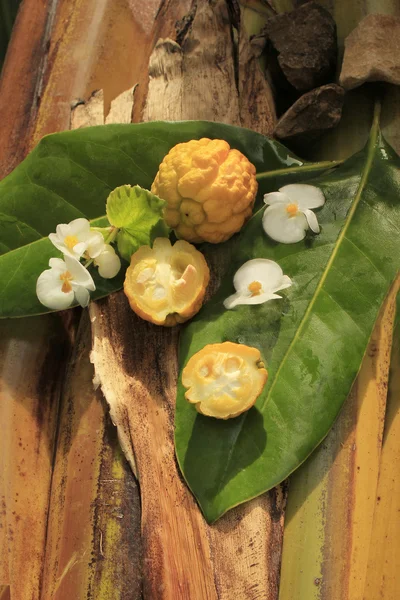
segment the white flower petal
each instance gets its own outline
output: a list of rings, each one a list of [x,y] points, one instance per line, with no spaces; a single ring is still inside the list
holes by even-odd
[[[241,305],[258,305],[270,300],[275,299],[282,299],[282,297],[276,294],[268,293],[263,293],[258,295],[252,296],[244,295],[239,292],[227,298],[223,303],[225,308],[230,309],[236,306]]]
[[[280,191],[276,192],[273,192],[265,194],[263,200],[266,205],[271,205],[279,203],[290,203],[291,199],[284,193]]]
[[[289,277],[283,274],[281,267],[276,262],[266,259],[253,259],[243,264],[238,270],[234,277],[234,285],[237,292],[225,299],[224,304],[225,308],[230,309],[240,304],[251,305],[261,304],[272,299],[278,299],[282,298],[274,292],[289,287],[292,283]],[[258,293],[252,293],[248,286],[255,282],[261,284],[261,288]]]
[[[58,250],[64,254],[68,254],[70,256],[75,256],[73,252],[69,250],[62,240],[59,238],[57,234],[51,233],[48,237],[53,244]]]
[[[239,302],[236,302],[236,305],[240,304],[245,305],[258,305],[270,300],[275,299],[281,299],[281,296],[279,296],[275,294],[268,293],[264,293],[254,296],[242,296]]]
[[[38,278],[36,288],[36,293],[39,300],[44,306],[54,310],[62,310],[68,308],[72,303],[74,299],[74,293],[72,290],[66,293],[62,291],[63,282],[60,278],[59,272],[55,269],[50,269],[43,272]]]
[[[86,242],[87,252],[91,258],[95,258],[99,256],[103,252],[105,248],[105,242],[103,236],[100,232],[92,232],[90,236]]]
[[[293,243],[301,241],[305,236],[306,231],[308,228],[308,224],[305,216],[301,213],[295,216],[289,216],[284,205],[278,205],[271,206],[266,208],[263,217],[263,227],[265,232],[275,241],[285,243]]]
[[[279,287],[272,291],[276,291],[286,289],[292,286],[293,282],[292,281],[287,275],[283,275],[280,282]]]
[[[311,209],[323,206],[325,202],[325,198],[323,193],[320,188],[307,184],[289,184],[279,189],[279,191],[285,194],[290,198],[291,202],[294,202],[298,204],[300,209]]]
[[[237,292],[224,300],[223,304],[225,308],[230,309],[236,306],[241,303],[240,301],[244,296],[239,292]]]
[[[68,270],[71,274],[73,278],[72,284],[75,290],[79,287],[83,286],[85,288],[93,292],[96,288],[93,280],[88,270],[76,259],[66,255],[65,258],[65,262]]]
[[[84,307],[88,306],[90,300],[90,296],[89,291],[85,288],[81,286],[75,290],[75,295],[76,299],[81,306]]]
[[[64,239],[66,236],[71,234],[70,229],[70,225],[68,224],[58,224],[56,228],[56,234],[60,239],[60,241]]]
[[[71,235],[78,236],[82,235],[89,234],[90,230],[90,224],[88,220],[84,218],[77,218],[69,223],[69,233],[66,235]]]
[[[51,258],[49,261],[49,265],[52,269],[56,270],[60,273],[61,273],[67,270],[66,266],[65,261],[59,258]]]
[[[49,239],[56,247],[59,242],[60,244],[59,240],[59,236],[55,233],[50,233],[48,236]],[[57,226],[57,230],[58,228],[60,226]]]
[[[306,209],[302,211],[304,214],[307,220],[309,227],[314,233],[318,234],[320,231],[320,227],[318,223],[317,217],[313,211],[309,209]]]
[[[272,290],[280,281],[283,275],[282,269],[276,262],[266,259],[252,259],[243,264],[236,273],[233,280],[234,286],[237,291],[248,291],[248,287],[252,282],[256,281],[260,282],[263,288],[263,291]]]
[[[87,241],[91,239],[92,235],[96,236],[99,235],[102,237],[98,232],[91,234],[90,225],[89,221],[84,218],[79,218],[72,221],[68,224],[59,224],[56,228],[56,233],[49,234],[49,239],[64,255],[79,258],[86,252],[87,246]],[[75,238],[77,242],[71,249],[71,238]],[[70,238],[68,241],[68,246],[66,242],[66,238]]]
[[[68,248],[65,250],[64,248],[63,251],[64,253],[74,257],[78,259],[85,253],[87,244],[84,242],[80,242],[74,246],[71,252],[68,252]]]
[[[105,245],[105,250],[94,260],[95,264],[99,267],[98,271],[100,276],[104,278],[111,278],[115,277],[118,273],[121,267],[121,262],[119,256],[115,252],[114,248],[112,248],[109,244]]]

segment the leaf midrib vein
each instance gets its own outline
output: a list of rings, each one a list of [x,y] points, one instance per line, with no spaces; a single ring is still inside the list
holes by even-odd
[[[271,395],[280,372],[300,334],[303,327],[312,309],[325,280],[339,248],[361,198],[361,195],[366,183],[372,163],[374,154],[374,149],[377,137],[378,129],[378,121],[374,118],[374,123],[371,131],[370,140],[368,145],[367,160],[353,204],[349,212],[345,225],[340,233],[324,272],[317,286],[312,299],[305,313],[294,337],[280,364],[270,389],[261,407],[261,412],[263,411]],[[229,468],[235,446],[243,430],[248,413],[247,410],[235,437],[235,441],[231,446],[224,471],[217,489],[216,496],[219,494],[223,487],[224,479]],[[262,207],[251,216],[253,218],[266,207]]]
[[[0,212],[0,222],[2,213],[5,217],[11,218],[16,220],[13,223],[17,222],[17,224],[21,224],[26,226],[27,227],[32,231],[40,236],[40,238],[43,238],[43,234],[31,225],[28,223],[20,219],[21,218],[12,214],[8,214],[4,212]],[[35,241],[39,241],[37,240],[32,240]]]
[[[375,114],[367,150],[367,158],[354,201],[351,207],[344,225],[340,233],[324,271],[311,300],[305,312],[293,339],[288,348],[280,364],[268,393],[261,407],[262,412],[271,396],[276,384],[279,379],[279,375],[300,335],[305,325],[329,273],[342,242],[351,223],[354,214],[358,206],[370,172],[374,157],[374,152],[378,134],[379,112],[381,106],[375,108]]]

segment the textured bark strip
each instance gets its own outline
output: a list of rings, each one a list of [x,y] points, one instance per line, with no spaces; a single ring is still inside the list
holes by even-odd
[[[309,600],[362,600],[366,578],[376,494],[379,473],[387,389],[396,287],[394,287],[384,305],[372,335],[361,369],[339,418],[325,440],[301,468],[291,476],[286,517],[287,521],[284,537],[280,593],[280,600],[291,600],[298,595]]]
[[[73,108],[71,114],[71,129],[77,129],[91,126],[104,125],[104,93],[102,89],[94,91],[86,102],[80,101]]]
[[[261,70],[258,59],[255,56],[249,42],[249,37],[244,25],[243,8],[240,12],[240,21],[238,25],[239,31],[238,64],[237,68],[238,78],[239,101],[241,126],[249,128],[265,135],[272,137],[275,125],[277,120],[274,101],[271,88],[265,75]]]
[[[0,600],[11,600],[11,597],[10,586],[6,585],[7,586],[0,585]]]
[[[397,300],[397,312],[393,340],[388,391],[388,397],[378,485],[375,500],[375,507],[368,561],[364,600],[370,600],[396,598],[400,598],[399,556],[400,540],[400,480],[399,476],[400,464],[400,296]]]
[[[378,482],[386,406],[388,381],[396,295],[399,288],[400,280],[392,289],[381,311],[380,316],[371,338],[361,369],[351,393],[337,424],[336,436],[329,436],[327,451],[337,456],[329,472],[326,512],[326,536],[323,552],[323,580],[321,589],[323,600],[329,600],[339,589],[341,600],[363,600],[376,495]]]
[[[69,128],[71,103],[78,97],[88,97],[93,89],[104,87],[106,103],[136,82],[146,66],[150,52],[152,21],[160,0],[73,0],[66,2],[39,0],[23,0],[1,80],[0,103],[0,177],[4,176],[22,160],[27,152],[44,134]],[[0,322],[0,514],[0,571],[0,584],[11,582],[12,600],[38,600],[41,575],[44,565],[45,536],[56,424],[58,386],[64,374],[64,356],[59,355],[68,345],[57,315],[41,318]],[[107,535],[113,539],[115,524],[137,518],[135,489],[131,474],[121,471],[123,463],[116,455],[115,440],[104,437],[102,465],[104,484],[100,489],[95,512],[96,525],[94,547],[99,550],[101,539],[103,555],[98,553],[92,588],[95,600],[108,600],[115,597],[105,586],[112,583],[127,559],[137,570],[136,553],[141,541],[132,528],[128,529],[129,551],[125,543],[116,548],[107,543]],[[124,574],[125,597],[131,598],[137,576],[129,566]],[[108,519],[105,507],[113,493],[112,514],[117,501],[123,502],[123,510],[115,510],[115,518]],[[90,440],[104,424],[92,418]],[[79,517],[76,521],[76,538],[87,529]],[[67,522],[78,506],[74,503],[66,513]],[[61,543],[58,547],[63,561],[67,558]],[[65,489],[78,491],[69,479]],[[64,566],[73,564],[73,556],[69,556]],[[70,544],[73,531],[64,541]],[[82,499],[76,494],[74,502],[79,503]],[[73,572],[64,574],[64,583]],[[80,487],[84,495],[87,482]]]
[[[150,325],[139,319],[130,309],[122,291],[91,307],[93,342],[92,360],[94,364],[96,377],[109,404],[112,419],[132,440],[141,489],[142,509],[142,538],[144,557],[143,572],[144,578],[143,585],[144,597],[156,600],[160,598],[203,600],[216,598],[208,539],[204,535],[204,522],[192,496],[180,478],[174,457],[173,430],[173,408],[177,373],[176,364],[176,346],[179,332],[178,328],[166,329]]]
[[[128,456],[132,456],[132,446],[141,487],[144,564],[144,596],[151,599],[196,600],[245,598],[251,600],[277,598],[282,531],[284,496],[280,488],[231,511],[212,527],[206,524],[189,490],[182,480],[175,459],[173,439],[173,419],[176,388],[178,330],[155,327],[137,318],[130,310],[124,295],[120,293],[92,306],[93,356],[96,377],[109,404],[113,421],[118,425],[121,442]],[[144,115],[146,119],[205,118],[236,123],[240,122],[231,27],[225,2],[207,2],[201,2],[188,21],[182,47],[171,40],[159,40],[150,60],[149,91]],[[223,260],[216,246],[213,259],[214,278],[221,274]]]
[[[147,73],[147,64],[153,43],[152,30],[153,21],[161,0],[71,0],[67,2],[59,2],[48,50],[48,66],[46,74],[46,84],[43,90],[33,136],[29,139],[32,147],[47,133],[68,129],[70,125],[70,115],[71,103],[78,98],[87,99],[95,89],[104,89],[105,111],[109,111],[111,100],[131,86],[141,81],[141,75]]]
[[[39,318],[2,321],[0,325],[0,552],[0,582],[10,584],[12,600],[39,600],[45,547],[46,525],[60,386],[68,355],[69,346],[59,316],[50,315]]]
[[[41,600],[59,600],[70,599],[104,600],[115,598],[122,600],[138,600],[141,596],[140,538],[140,512],[138,492],[132,473],[119,449],[115,430],[105,412],[101,394],[93,390],[93,369],[89,360],[91,341],[90,324],[86,311],[82,317],[81,323],[65,381],[59,423],[59,435],[53,473],[43,582]]]
[[[225,0],[205,0],[198,3],[191,26],[181,45],[183,51],[182,74],[182,119],[199,119],[219,121],[236,125],[240,125],[238,93],[235,78],[235,59],[232,35],[232,24],[229,17],[228,7]]]
[[[181,118],[182,110],[182,52],[181,47],[177,43],[170,39],[159,39],[149,60],[149,83],[147,100],[143,115],[143,121],[150,121],[157,120],[160,114],[166,114],[170,120],[177,120]],[[168,85],[168,93],[166,93],[166,85]]]
[[[46,38],[46,26],[48,22],[48,13],[53,10],[54,1],[49,0],[25,0],[21,5],[14,29],[0,81],[0,141],[0,179],[8,174],[24,157],[27,151],[30,131],[34,121],[37,109],[37,92],[42,75]]]

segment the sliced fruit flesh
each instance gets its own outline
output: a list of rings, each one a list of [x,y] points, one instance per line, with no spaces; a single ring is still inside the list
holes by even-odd
[[[186,242],[178,242],[172,247],[168,239],[159,238],[155,242],[153,248],[143,247],[133,256],[131,266],[128,270],[125,289],[134,311],[136,306],[141,316],[146,316],[155,323],[162,324],[168,315],[176,313],[180,314],[189,309],[204,292],[208,282],[209,274],[207,265],[203,256],[192,246]]]
[[[205,415],[224,419],[236,416],[252,406],[261,392],[267,378],[267,372],[262,364],[259,350],[245,345],[227,342],[220,344],[206,345],[201,351],[193,355],[183,371],[182,380],[183,384],[188,390],[185,395],[188,401],[195,404],[198,411]]]

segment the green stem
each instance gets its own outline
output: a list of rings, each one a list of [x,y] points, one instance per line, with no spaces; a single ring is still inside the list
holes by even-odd
[[[380,96],[376,98],[374,105],[373,119],[370,134],[370,138],[374,139],[374,143],[376,143],[378,136],[380,123],[381,109],[382,105],[381,101],[381,97]]]
[[[111,230],[109,236],[106,238],[105,243],[107,244],[111,244],[115,239],[119,231],[119,228],[115,227],[111,227]]]
[[[289,174],[299,172],[311,171],[318,170],[325,170],[336,167],[342,164],[345,160],[337,160],[333,161],[324,161],[312,163],[306,163],[308,164],[288,168],[262,172],[255,175],[257,180],[265,179],[281,175]]]
[[[112,231],[113,229],[113,227],[111,226],[107,227],[91,227],[91,230],[96,231],[97,231],[103,234],[103,232],[107,232],[108,233]]]
[[[115,239],[119,231],[119,228],[115,227],[111,227],[109,236],[105,239],[105,244],[111,244]],[[93,257],[87,261],[84,265],[85,268],[88,268],[94,261]]]

